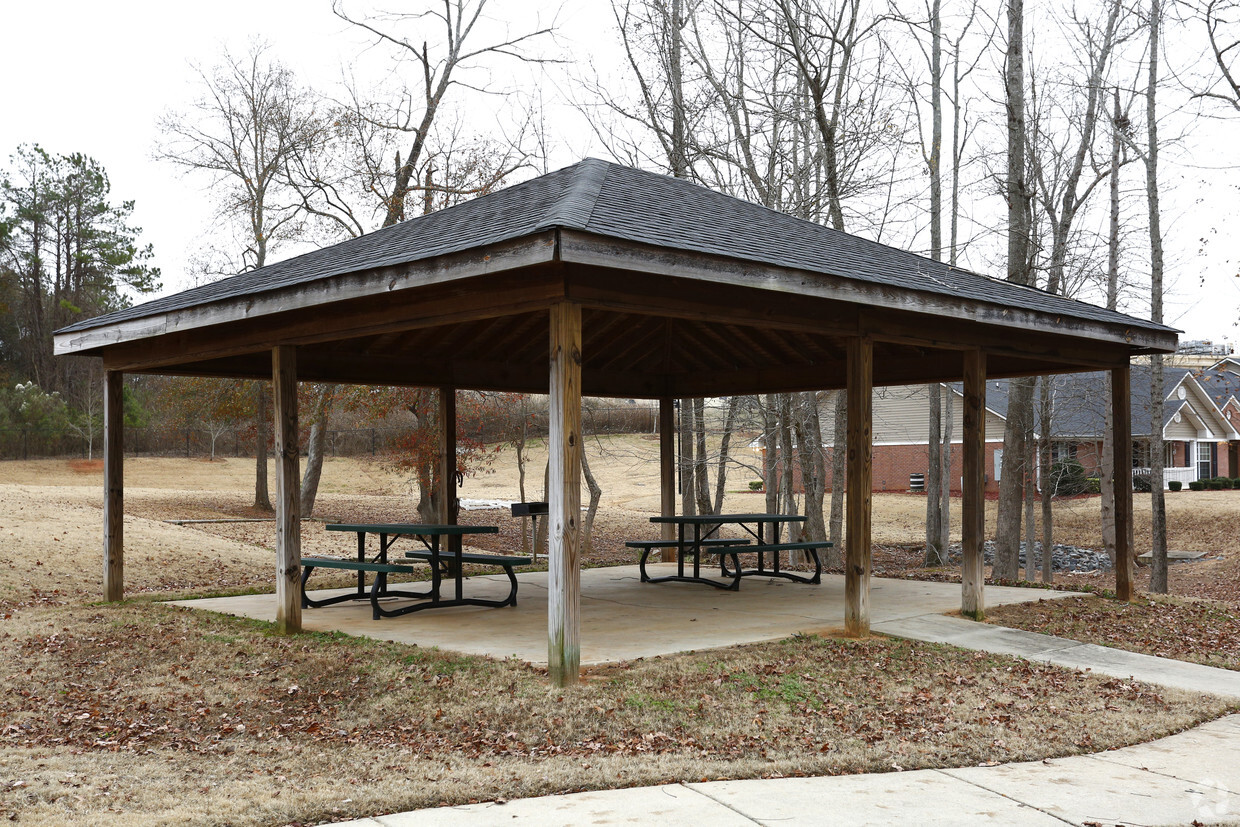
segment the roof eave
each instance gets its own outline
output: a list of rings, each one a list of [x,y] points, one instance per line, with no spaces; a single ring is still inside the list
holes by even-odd
[[[328,277],[292,287],[242,296],[139,318],[54,334],[54,355],[87,354],[114,345],[238,321],[249,320],[293,310],[328,306],[341,301],[378,296],[547,263],[556,257],[556,230],[546,231],[462,252],[386,267],[369,269]]]
[[[776,266],[757,261],[677,250],[575,230],[562,229],[560,257],[566,263],[626,269],[760,289],[773,290],[900,311],[909,311],[960,321],[968,321],[1111,342],[1128,346],[1133,354],[1174,352],[1178,337],[1174,331],[1107,323],[1026,309],[1013,308],[928,291],[924,293],[820,273]],[[724,262],[735,262],[737,266],[719,266]]]

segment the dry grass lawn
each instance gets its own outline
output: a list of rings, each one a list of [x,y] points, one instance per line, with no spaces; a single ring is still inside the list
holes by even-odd
[[[253,462],[138,459],[126,462],[126,605],[100,605],[101,482],[98,470],[57,461],[0,464],[0,533],[6,551],[0,570],[0,812],[20,822],[44,824],[257,824],[310,823],[438,804],[680,780],[873,771],[1030,759],[1120,746],[1168,734],[1227,711],[1217,700],[953,649],[884,639],[853,641],[809,637],[724,651],[654,659],[593,670],[579,688],[552,691],[539,671],[522,664],[337,636],[275,637],[264,624],[158,605],[166,597],[272,588],[273,523],[167,524],[164,520],[251,516]],[[657,510],[657,475],[649,461],[658,443],[628,436],[589,445],[606,494],[591,562],[632,561],[621,541],[653,533],[645,517]],[[403,480],[371,462],[332,459],[326,466],[318,513],[347,519],[408,520],[414,507]],[[876,537],[887,543],[916,543],[924,500],[904,495],[876,496]],[[468,480],[462,497],[517,499],[515,470],[503,461],[488,474]],[[303,530],[307,553],[348,553],[347,541],[308,521]],[[466,513],[467,519],[508,525],[492,541],[510,550],[519,542],[513,521],[495,511]],[[732,494],[729,510],[759,509],[761,495]]]

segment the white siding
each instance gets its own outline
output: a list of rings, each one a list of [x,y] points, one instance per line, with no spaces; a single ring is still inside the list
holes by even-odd
[[[1181,411],[1181,422],[1177,423],[1173,420],[1169,422],[1165,430],[1165,439],[1174,440],[1194,440],[1198,438],[1198,432],[1196,426],[1187,414],[1187,407]]]
[[[875,388],[872,398],[873,443],[878,444],[927,444],[929,430],[927,385]],[[961,443],[963,436],[963,398],[946,388],[941,388],[942,402],[946,409],[948,393],[952,394],[953,443]],[[986,437],[988,441],[1003,440],[1004,420],[988,411],[986,415]],[[830,443],[833,432],[833,405],[825,404],[822,409],[824,442]]]

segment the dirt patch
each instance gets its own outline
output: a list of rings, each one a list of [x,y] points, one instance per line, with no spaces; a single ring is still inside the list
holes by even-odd
[[[97,474],[102,472],[104,463],[101,459],[73,459],[68,461],[69,467],[74,473],[81,474]]]

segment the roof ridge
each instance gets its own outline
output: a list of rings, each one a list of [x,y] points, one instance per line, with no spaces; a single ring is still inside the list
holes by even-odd
[[[586,158],[576,164],[568,186],[535,227],[536,231],[558,226],[584,230],[588,225],[610,167],[608,162],[593,158]]]

